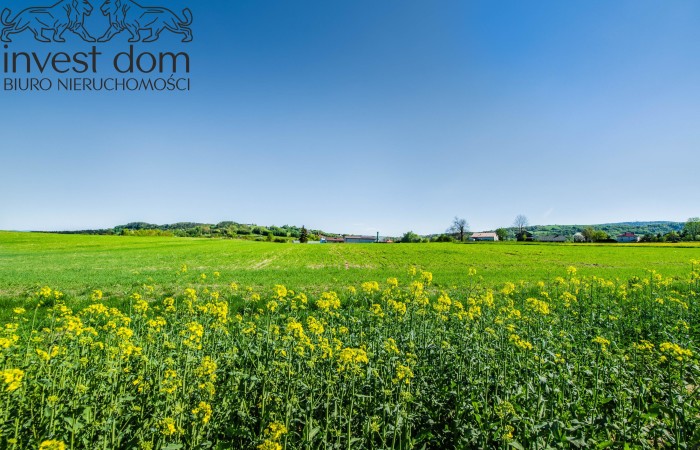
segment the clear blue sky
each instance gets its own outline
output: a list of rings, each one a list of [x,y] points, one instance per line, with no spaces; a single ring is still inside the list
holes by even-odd
[[[186,49],[192,57],[192,93],[0,93],[0,229],[49,230],[110,227],[132,221],[167,223],[178,221],[216,222],[226,220],[272,225],[295,224],[337,232],[397,235],[409,230],[421,233],[443,232],[455,215],[466,218],[474,232],[511,225],[516,214],[525,214],[532,224],[581,224],[636,220],[683,220],[700,214],[700,3],[696,1],[573,1],[359,0],[236,0],[172,1],[166,4],[176,12],[189,5],[194,14],[194,42],[183,46],[176,35],[164,31],[158,44],[139,44],[149,51]],[[46,51],[90,48],[67,31],[68,44],[39,44],[27,33],[16,35],[10,50]],[[102,21],[98,0],[92,0],[95,10],[86,27],[98,36]],[[106,51],[127,46],[125,33],[100,48]],[[33,2],[3,1],[15,12]]]

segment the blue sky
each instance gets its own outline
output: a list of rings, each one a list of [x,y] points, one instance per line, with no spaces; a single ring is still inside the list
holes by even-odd
[[[637,220],[683,220],[700,214],[700,127],[700,3],[693,1],[456,1],[358,0],[338,2],[323,0],[235,0],[198,2],[174,0],[167,3],[176,13],[189,6],[194,14],[194,43],[182,44],[179,37],[165,30],[156,44],[137,44],[137,51],[187,51],[191,57],[192,92],[184,93],[21,93],[0,91],[0,229],[49,230],[108,227],[133,221],[165,223],[180,221],[215,222],[230,220],[270,225],[295,224],[337,232],[397,235],[409,230],[421,233],[443,232],[455,215],[466,218],[474,232],[511,225],[516,214],[525,214],[533,224],[582,224]],[[91,47],[67,31],[65,44],[39,44],[27,33],[14,35],[9,51],[83,51]],[[96,0],[91,0],[95,8],[85,27],[96,36],[108,26]],[[109,54],[129,48],[125,32],[98,48]],[[17,12],[40,1],[4,0],[0,4]]]

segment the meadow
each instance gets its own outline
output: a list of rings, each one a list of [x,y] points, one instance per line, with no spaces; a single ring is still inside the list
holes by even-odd
[[[98,288],[116,293],[126,293],[132,288],[151,283],[167,284],[175,281],[174,270],[184,263],[194,271],[218,271],[224,279],[237,281],[250,287],[267,288],[280,284],[316,292],[345,283],[359,283],[372,279],[385,279],[414,266],[432,271],[440,288],[464,284],[468,268],[476,268],[483,282],[490,285],[511,281],[551,280],[569,266],[576,266],[582,275],[595,275],[613,279],[644,275],[647,270],[655,270],[667,276],[686,275],[690,259],[700,259],[700,245],[691,243],[671,244],[581,245],[522,243],[474,243],[458,245],[448,243],[359,245],[299,245],[231,240],[183,238],[62,235],[49,234],[0,232],[0,299],[10,302],[43,285],[58,286],[68,293],[80,296]]]
[[[699,349],[700,325],[700,246],[491,244],[289,245],[237,241],[0,233],[0,293],[4,325],[0,333],[0,448],[21,449],[259,449],[628,448],[696,448],[700,447]]]

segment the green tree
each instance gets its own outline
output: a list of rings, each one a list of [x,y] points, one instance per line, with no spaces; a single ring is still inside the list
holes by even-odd
[[[581,233],[584,237],[587,243],[588,242],[594,242],[594,239],[596,231],[591,227],[586,227]]]
[[[309,239],[309,234],[305,226],[302,226],[300,233],[299,241],[302,243],[307,243]]]
[[[693,241],[700,240],[700,217],[693,217],[688,219],[684,226],[683,230],[686,235],[687,239]]]
[[[593,242],[600,242],[609,239],[609,237],[607,233],[601,230],[596,230],[593,235]]]
[[[674,231],[672,231],[664,235],[664,241],[667,242],[671,242],[675,243],[680,241],[680,235]]]
[[[420,236],[419,236],[415,233],[411,231],[407,231],[402,237],[401,240],[402,243],[409,243],[420,242],[421,240]]]
[[[499,228],[495,230],[495,232],[500,240],[503,241],[507,240],[509,232],[508,231],[506,228]]]

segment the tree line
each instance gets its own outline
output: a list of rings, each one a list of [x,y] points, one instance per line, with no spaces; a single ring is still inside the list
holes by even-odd
[[[144,222],[134,222],[107,229],[59,232],[63,234],[121,235],[128,236],[152,236],[175,237],[220,238],[231,238],[278,242],[286,242],[303,238],[310,240],[318,240],[320,236],[337,236],[331,233],[326,233],[321,230],[308,230],[304,227],[286,225],[282,226],[261,226],[253,224],[243,224],[231,221],[224,221],[217,224],[209,224],[189,222],[183,222],[161,225]]]
[[[512,240],[523,241],[532,240],[539,236],[565,236],[569,242],[617,242],[617,236],[626,232],[632,232],[641,237],[641,242],[667,242],[700,241],[700,217],[693,217],[684,222],[627,222],[592,226],[570,225],[559,225],[531,226],[526,216],[519,213],[510,227],[503,227],[492,230],[501,241]],[[411,231],[405,233],[397,240],[404,243],[433,242],[465,242],[471,234],[467,220],[456,216],[445,233],[440,234],[421,236]]]

